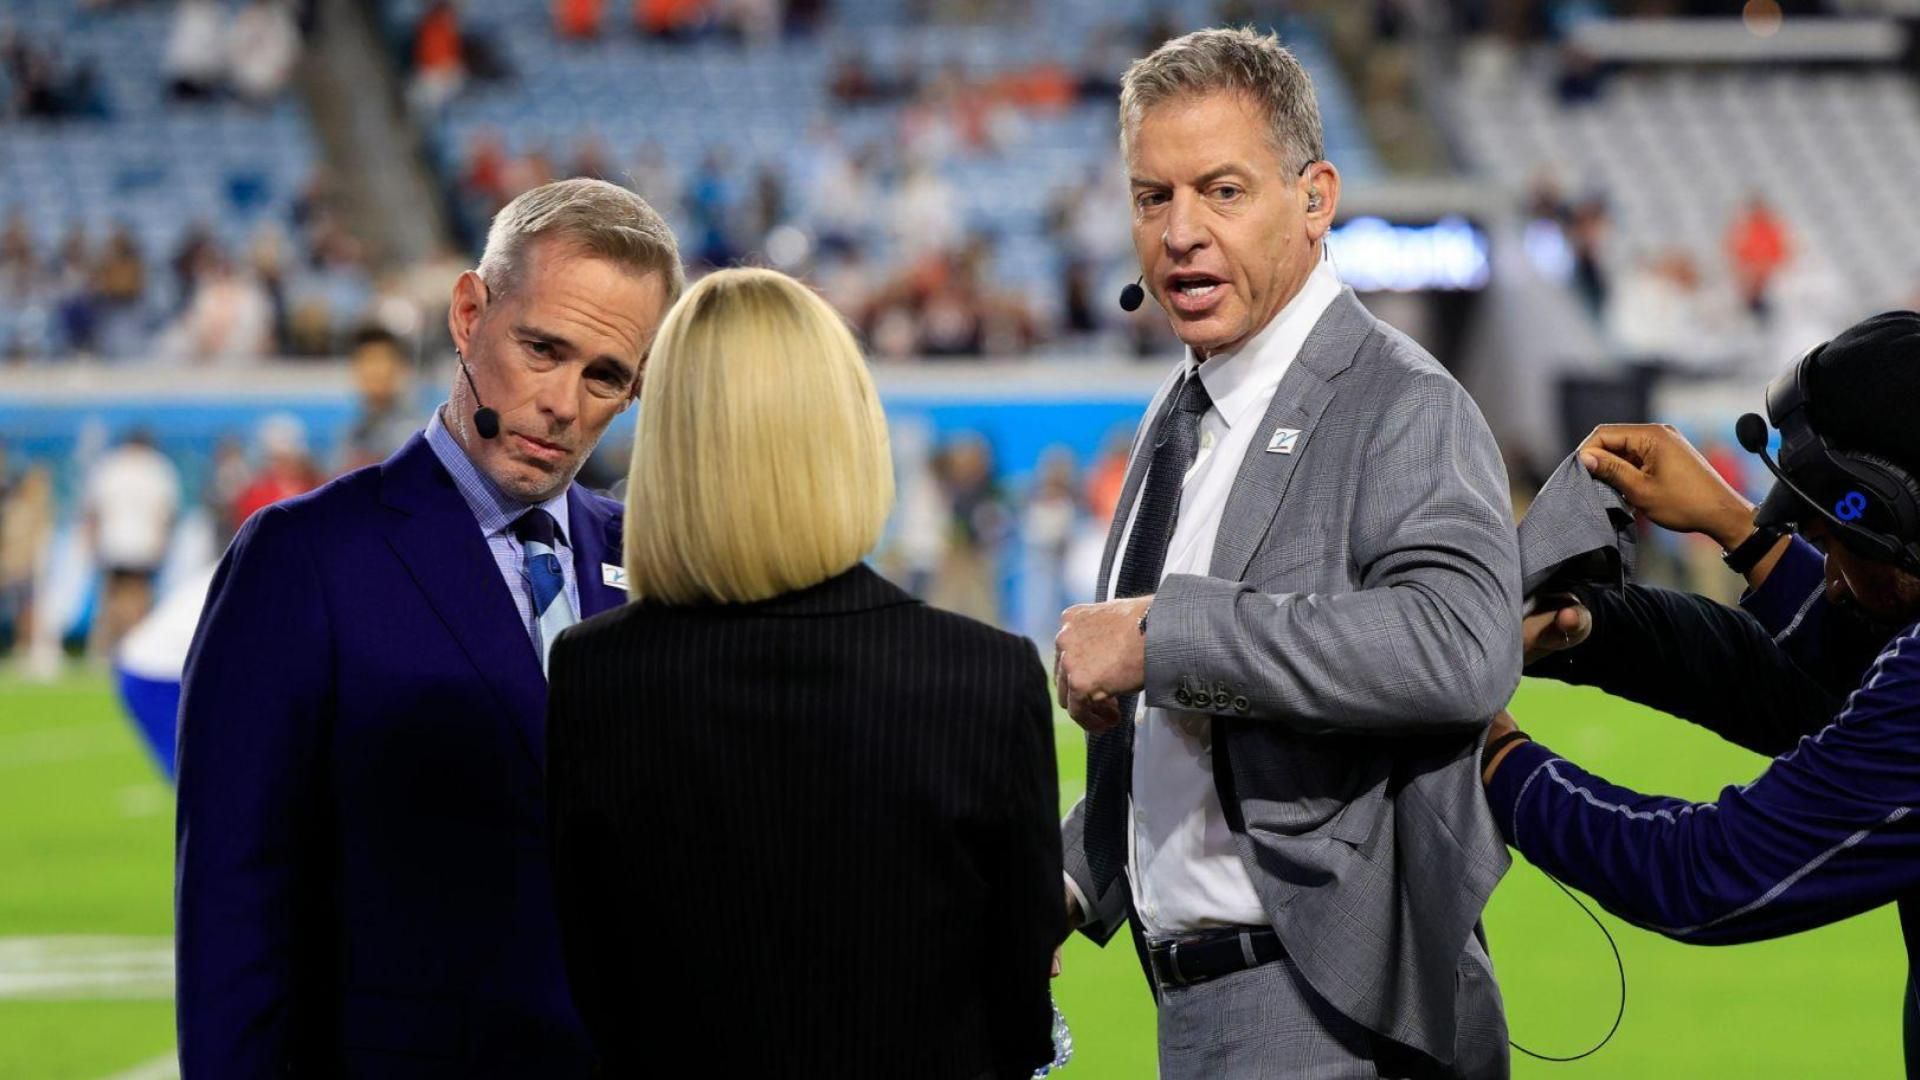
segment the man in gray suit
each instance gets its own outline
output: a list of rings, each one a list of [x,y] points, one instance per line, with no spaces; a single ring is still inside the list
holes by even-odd
[[[1188,349],[1143,421],[1106,551],[1097,603],[1069,609],[1055,644],[1061,701],[1089,733],[1087,796],[1064,823],[1070,918],[1102,945],[1130,918],[1158,1003],[1162,1078],[1505,1076],[1508,1066],[1504,1012],[1479,930],[1479,914],[1509,860],[1480,793],[1476,764],[1486,722],[1519,683],[1519,560],[1502,462],[1487,426],[1466,392],[1415,343],[1372,317],[1340,282],[1322,247],[1339,199],[1340,175],[1323,157],[1318,108],[1306,73],[1272,35],[1213,29],[1171,41],[1127,71],[1121,97],[1122,140],[1133,192],[1133,235],[1145,280]]]

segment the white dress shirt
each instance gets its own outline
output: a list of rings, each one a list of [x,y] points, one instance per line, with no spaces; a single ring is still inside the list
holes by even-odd
[[[1150,940],[1221,926],[1264,925],[1269,921],[1235,847],[1214,782],[1211,755],[1211,722],[1207,714],[1143,706],[1136,710],[1129,829],[1129,875],[1135,909]],[[1234,352],[1215,354],[1197,367],[1213,406],[1202,418],[1197,458],[1184,479],[1179,512],[1162,573],[1208,575],[1217,531],[1242,460],[1250,452],[1263,452],[1266,434],[1259,430],[1280,382],[1315,325],[1343,288],[1331,258],[1323,258],[1294,298],[1267,325]],[[1138,505],[1137,496],[1108,581],[1108,596],[1113,594]],[[1190,349],[1185,362],[1191,372],[1196,359]]]
[[[570,538],[569,485],[542,504],[524,504],[501,491],[467,456],[458,439],[445,424],[437,408],[424,431],[426,442],[449,473],[473,514],[513,599],[517,613],[537,653],[544,655],[540,617],[533,609],[533,592],[523,546],[513,532],[513,523],[528,510],[537,507],[548,512],[556,523],[556,554],[561,566],[566,597],[576,614],[581,608]]]

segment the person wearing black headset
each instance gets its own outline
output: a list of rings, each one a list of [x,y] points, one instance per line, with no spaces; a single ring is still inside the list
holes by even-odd
[[[1605,781],[1526,737],[1504,713],[1491,726],[1482,765],[1489,801],[1507,841],[1543,871],[1591,895],[1621,918],[1683,942],[1721,944],[1779,938],[1898,901],[1911,966],[1904,1010],[1907,1075],[1920,1078],[1920,1004],[1912,973],[1920,956],[1920,669],[1920,422],[1920,314],[1902,311],[1873,316],[1811,351],[1767,389],[1767,418],[1782,437],[1778,462],[1767,455],[1768,423],[1750,413],[1737,427],[1742,445],[1763,459],[1778,483],[1757,509],[1727,485],[1676,431],[1656,425],[1602,427],[1579,450],[1583,465],[1659,526],[1714,538],[1752,587],[1736,609],[1660,588],[1578,589],[1562,607],[1529,617],[1525,626],[1528,673],[1594,686],[1700,724],[1740,745],[1776,757],[1759,777],[1707,804],[1639,793]]]

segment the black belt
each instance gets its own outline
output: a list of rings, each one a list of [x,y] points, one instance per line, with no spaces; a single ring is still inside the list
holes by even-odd
[[[1189,986],[1226,976],[1277,960],[1285,953],[1278,935],[1269,928],[1229,928],[1150,943],[1147,952],[1155,980],[1164,987]]]

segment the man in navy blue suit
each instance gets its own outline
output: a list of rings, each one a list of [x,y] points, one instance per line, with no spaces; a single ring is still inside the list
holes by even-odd
[[[496,216],[480,265],[456,284],[448,321],[461,360],[448,401],[394,457],[254,515],[235,538],[218,570],[187,665],[181,711],[177,840],[178,1025],[184,1078],[301,1075],[370,1077],[587,1076],[594,1055],[570,999],[553,905],[542,789],[546,650],[565,625],[623,603],[618,504],[577,487],[572,479],[610,422],[631,403],[657,324],[685,281],[672,235],[639,197],[602,181],[570,180],[533,189]]]

